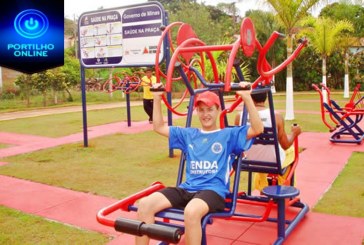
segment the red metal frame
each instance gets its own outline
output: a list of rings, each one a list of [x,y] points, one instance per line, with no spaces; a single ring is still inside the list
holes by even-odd
[[[342,110],[332,109],[336,112],[342,114],[341,118],[342,120],[350,116],[355,115],[363,115],[364,113],[364,108],[361,108],[361,103],[364,103],[363,97],[360,96],[360,91],[359,93],[360,85],[361,84],[357,84],[351,97],[349,101]],[[335,125],[335,127],[332,126],[326,121],[325,114],[329,112],[324,108],[324,106],[323,95],[321,90],[316,84],[312,84],[312,87],[319,93],[320,99],[321,117],[324,124],[329,128],[330,132],[331,132],[335,131],[339,122],[335,119],[331,113],[329,113],[329,116],[332,121]],[[327,97],[327,104],[331,107],[333,107],[331,101],[331,93],[329,88],[323,84],[320,84],[324,90],[326,90],[328,96]],[[357,99],[356,103],[354,100]],[[358,108],[355,107],[358,106]]]
[[[171,52],[174,52],[174,47],[172,41],[171,33],[171,29],[177,26],[180,26],[185,23],[181,22],[173,22],[166,27],[162,33],[157,46],[155,64],[155,68],[156,74],[155,74],[157,82],[161,82],[160,76],[166,78],[166,74],[164,74],[160,68],[159,64],[160,62],[159,58],[161,51],[163,47],[164,40],[167,36],[170,45],[169,46]],[[174,80],[181,80],[181,77],[177,77],[179,78],[174,78]]]
[[[326,120],[326,116],[325,116],[327,111],[325,110],[324,105],[323,95],[321,90],[316,84],[312,84],[312,87],[319,93],[320,99],[320,104],[321,118],[324,124],[328,127],[330,132],[332,132],[336,130],[336,126],[337,124],[338,126],[338,122],[330,115],[331,120],[332,120],[335,125],[335,126],[331,126]],[[326,90],[328,94],[328,104],[329,102],[331,107],[330,96],[330,91],[326,89]]]
[[[323,84],[321,84],[323,90],[326,90],[328,97],[327,102],[324,101],[321,89],[316,85],[312,83],[312,87],[319,93],[320,99],[321,117],[324,124],[329,128],[330,132],[334,132],[332,136],[330,137],[330,141],[338,143],[354,143],[361,144],[361,142],[364,138],[364,131],[360,128],[359,123],[364,117],[364,108],[360,108],[362,102],[363,104],[364,97],[360,98],[356,103],[353,103],[354,99],[358,96],[359,86],[357,86],[355,91],[349,102],[349,104],[359,105],[354,107],[350,106],[348,111],[345,107],[341,108],[335,101],[330,99],[330,90]],[[331,119],[335,124],[335,127],[332,126],[326,121],[325,114],[328,113]],[[353,136],[352,140],[346,139],[341,139],[340,140],[341,136]],[[353,118],[350,117],[353,116]]]
[[[351,111],[355,109],[364,109],[364,95],[363,97],[360,93],[360,89],[361,85],[359,84],[357,84],[354,89],[353,92],[353,93],[349,101],[345,106],[345,108],[347,111]],[[355,100],[356,98],[356,102]]]
[[[102,87],[102,91],[109,93],[111,93],[115,91],[117,86],[122,82],[120,78],[119,77],[114,75],[115,76],[111,76],[113,77],[108,79],[103,83]],[[109,87],[111,82],[111,89],[106,89],[106,88],[108,85]],[[112,82],[115,80],[116,80],[116,83]]]
[[[125,211],[129,211],[128,208],[131,205],[135,203],[135,202],[143,197],[147,196],[154,192],[164,188],[166,187],[161,183],[160,182],[156,182],[149,187],[135,194],[121,200],[106,207],[102,209],[98,212],[96,217],[98,222],[102,224],[107,226],[114,227],[115,223],[115,220],[108,217],[107,216],[119,210]]]
[[[214,81],[218,83],[218,75],[215,61],[214,61],[210,52],[215,51],[231,51],[228,61],[225,77],[225,91],[230,91],[230,84],[232,76],[233,63],[236,57],[238,51],[241,46],[241,36],[233,44],[227,45],[217,45],[207,46],[200,40],[196,38],[187,39],[178,46],[172,56],[168,70],[166,80],[166,91],[170,93],[171,89],[172,76],[174,71],[174,66],[177,61],[179,56],[183,53],[200,52],[206,52],[212,64],[214,75]],[[282,63],[273,69],[266,60],[265,56],[269,49],[280,35],[278,32],[274,32],[268,40],[266,44],[262,47],[257,39],[255,39],[256,45],[259,52],[257,68],[260,76],[257,80],[253,82],[252,88],[255,88],[260,82],[265,81],[264,85],[269,83],[271,77],[282,70],[296,58],[301,51],[307,44],[308,41],[305,39],[301,42],[293,53]]]

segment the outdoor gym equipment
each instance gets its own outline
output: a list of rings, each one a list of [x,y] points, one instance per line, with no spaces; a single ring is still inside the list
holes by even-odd
[[[199,82],[194,81],[195,88],[200,87],[219,87],[223,84],[223,88],[225,92],[230,91],[230,87],[233,82],[233,69],[235,70],[239,81],[244,80],[237,57],[238,51],[242,50],[246,57],[250,57],[254,52],[256,48],[259,53],[257,68],[260,76],[255,80],[253,87],[259,84],[266,85],[270,84],[273,75],[284,69],[300,52],[307,44],[307,39],[301,39],[298,46],[291,55],[282,63],[273,69],[266,59],[266,54],[277,38],[285,36],[277,32],[274,32],[263,47],[255,37],[255,32],[253,23],[249,18],[245,18],[242,22],[240,30],[240,35],[233,44],[221,45],[207,45],[200,40],[189,25],[181,22],[172,23],[164,29],[157,48],[156,62],[155,62],[157,82],[161,81],[160,77],[166,78],[166,83],[165,87],[167,92],[172,92],[172,83],[182,79],[187,87],[188,92],[191,97],[193,88],[189,83],[190,79],[188,79],[192,73],[196,74]],[[230,52],[224,76],[225,80],[220,82],[216,61],[211,53],[215,51],[225,51]],[[171,57],[168,67],[167,72],[163,72],[159,65],[159,51],[165,38],[170,43]],[[205,55],[207,56],[212,68],[213,74],[213,81],[209,82],[204,79],[205,65]],[[172,28],[179,26],[176,39],[177,47],[174,47],[171,32]],[[164,99],[164,101],[169,110],[177,114],[181,115],[181,113],[177,113],[175,109]],[[197,59],[201,72],[189,61]],[[176,77],[175,69],[177,66],[180,74],[185,74]]]
[[[257,161],[243,158],[243,152],[231,156],[233,170],[230,175],[232,182],[231,193],[225,198],[226,209],[222,212],[208,214],[201,220],[202,232],[202,244],[207,244],[206,231],[206,226],[212,223],[213,219],[218,218],[228,220],[258,222],[268,221],[277,223],[277,238],[274,244],[281,244],[303,218],[309,209],[307,205],[301,202],[298,197],[299,191],[293,185],[294,172],[298,162],[298,140],[295,141],[295,158],[289,170],[282,169],[278,149],[278,141],[274,113],[273,101],[269,78],[280,71],[296,57],[307,41],[303,40],[289,58],[273,70],[264,56],[280,34],[275,32],[263,47],[255,38],[254,27],[250,19],[245,18],[242,23],[241,36],[233,45],[223,45],[207,46],[192,34],[190,27],[184,27],[189,34],[178,46],[174,51],[166,74],[162,73],[157,67],[156,73],[162,76],[166,75],[166,84],[163,90],[171,92],[172,82],[180,78],[184,83],[190,96],[185,127],[190,127],[192,122],[195,98],[204,91],[214,91],[219,95],[222,112],[220,118],[220,128],[229,127],[227,113],[233,112],[243,101],[240,96],[226,109],[223,93],[241,89],[240,85],[231,81],[232,66],[236,70],[239,80],[244,81],[241,69],[235,58],[238,50],[242,48],[247,58],[251,56],[256,46],[259,53],[258,70],[260,77],[247,89],[253,89],[252,93],[267,92],[271,112],[272,128],[265,128],[263,133],[256,138],[255,144],[275,145],[276,161],[272,162]],[[184,234],[184,222],[183,210],[170,208],[157,213],[155,224],[176,229],[167,231],[159,226],[154,227],[152,234],[141,231],[142,222],[138,221],[132,222],[124,218],[112,219],[111,214],[119,210],[127,212],[136,212],[138,208],[135,203],[140,199],[165,187],[162,183],[156,182],[149,187],[128,197],[100,210],[97,215],[97,220],[102,224],[113,227],[117,227],[118,231],[129,233],[135,235],[141,235],[145,234],[153,238],[156,233],[164,236],[157,238],[163,241],[159,244],[165,244],[169,242],[178,242],[178,240],[171,241],[172,234]],[[266,173],[275,176],[281,175],[286,171],[290,171],[284,186],[277,185],[268,187],[262,190],[263,195],[253,196],[251,190],[252,172]],[[202,72],[189,64],[195,53],[206,53],[212,65],[214,72],[214,82],[206,82]],[[219,81],[216,64],[210,52],[219,50],[231,51],[224,82]],[[240,171],[245,171],[249,173],[248,192],[239,192]],[[177,177],[176,186],[182,183],[186,160],[186,153],[182,152]],[[244,210],[243,205],[254,205],[263,208],[261,215],[245,213],[237,210]],[[189,79],[189,74],[194,74],[201,83],[201,87],[193,88]],[[290,219],[285,218],[286,204],[296,210],[294,217]],[[278,210],[277,218],[270,217],[271,209],[277,206]],[[180,23],[166,27],[167,33],[162,35],[167,38],[168,30],[175,25],[184,26]],[[246,124],[247,111],[244,107],[242,115]]]
[[[182,22],[174,22],[167,26],[160,27],[162,31],[163,31],[158,43],[156,54],[155,64],[156,78],[157,82],[161,82],[161,78],[166,79],[167,75],[163,72],[161,67],[159,58],[163,48],[163,44],[167,42],[169,49],[168,57],[175,52],[176,47],[186,40],[193,38],[197,38],[197,36],[190,25]],[[191,81],[194,88],[198,87],[196,75],[189,71],[188,67],[195,66],[199,66],[204,76],[204,55],[195,56],[188,53],[178,58],[178,60],[182,67],[189,81]],[[178,102],[174,105],[168,102],[167,98],[163,94],[162,98],[168,109],[172,112],[177,115],[184,116],[188,114],[185,112],[177,111],[177,109],[182,103],[188,95],[188,89],[186,89]],[[179,76],[172,77],[173,82],[181,81],[183,77]],[[176,37],[173,37],[172,32],[178,27],[177,33]],[[167,65],[169,66],[169,61]]]
[[[102,86],[102,89],[104,92],[111,93],[117,90],[119,90],[127,94],[131,94],[130,93],[135,91],[139,88],[141,84],[140,73],[137,72],[131,75],[128,74],[124,72],[118,72],[114,74],[113,75],[113,76],[107,80],[106,80]]]
[[[331,92],[324,84],[320,84],[321,86],[321,90],[316,84],[312,84],[312,87],[319,93],[320,99],[321,117],[324,124],[328,127],[330,132],[334,132],[333,133],[330,138],[330,142],[341,143],[354,143],[361,144],[364,138],[364,131],[360,127],[359,123],[362,121],[364,114],[364,96],[360,94],[360,84],[357,84],[351,97],[348,103],[346,103],[344,107],[340,107],[335,101],[330,98]],[[322,90],[326,90],[327,94],[327,101],[325,102],[323,98],[323,94]],[[330,123],[326,118],[327,113],[331,121]]]

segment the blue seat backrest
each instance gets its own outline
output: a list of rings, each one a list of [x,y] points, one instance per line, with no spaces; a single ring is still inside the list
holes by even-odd
[[[276,127],[275,115],[274,110],[273,99],[271,90],[266,88],[260,89],[259,88],[252,92],[258,93],[261,92],[266,92],[268,96],[268,107],[270,111],[271,127],[265,127],[263,133],[255,137],[253,145],[273,146],[275,154],[274,161],[270,161],[254,160],[254,156],[249,159],[249,157],[242,160],[242,168],[241,166],[242,171],[254,172],[269,173],[278,174],[282,174],[278,137]],[[248,123],[247,120],[246,110],[244,108],[241,121],[243,125]],[[249,156],[249,150],[248,153]]]

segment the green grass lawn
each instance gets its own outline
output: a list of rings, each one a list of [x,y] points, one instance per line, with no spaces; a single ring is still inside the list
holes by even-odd
[[[96,245],[98,244],[102,245],[107,243],[108,239],[109,238],[104,235],[94,232],[83,230],[56,222],[50,221],[43,218],[23,213],[15,210],[0,206],[0,244],[10,244],[14,245],[29,244],[62,244],[66,245],[71,244],[92,244]]]
[[[313,211],[320,212],[330,214],[343,215],[364,218],[364,187],[363,183],[364,175],[363,167],[364,159],[364,152],[355,152],[351,157],[348,163],[343,170],[336,179],[330,189],[323,197],[315,207]]]
[[[175,184],[176,175],[178,164],[178,158],[168,158],[168,146],[167,139],[151,132],[129,135],[118,134],[90,140],[88,148],[84,148],[81,144],[71,144],[58,147],[12,157],[5,159],[11,163],[0,167],[0,174],[12,176],[19,178],[85,192],[117,198],[121,198],[135,192],[157,180],[165,182],[169,185]]]
[[[82,132],[82,112],[75,112],[71,113],[58,114],[43,116],[3,121],[0,121],[0,131],[27,134],[31,134],[50,137],[57,137],[64,136],[75,133]],[[127,121],[127,115],[126,108],[112,108],[114,109],[94,110],[87,112],[88,121],[88,127],[116,122]],[[147,120],[148,118],[142,107],[143,106],[133,106],[131,110],[131,115],[132,121],[138,121]],[[63,129],[61,130],[54,130],[56,129]]]
[[[0,100],[0,112],[7,112],[23,110],[29,110],[40,109],[44,108],[43,103],[43,95],[33,95],[31,98],[29,108],[26,104],[26,101],[19,97],[11,99],[6,99]],[[100,91],[95,92],[87,92],[86,94],[87,104],[109,103],[116,102],[125,101],[125,96],[123,99],[121,92],[114,92],[111,97],[110,94]],[[81,105],[82,101],[81,96],[81,91],[71,90],[71,93],[73,98],[72,102],[67,101],[67,94],[60,94],[58,98],[60,102],[59,104],[54,104],[53,97],[51,93],[48,94],[47,99],[47,104],[46,108],[52,108],[70,106]],[[142,97],[140,93],[131,93],[131,100],[141,99]]]

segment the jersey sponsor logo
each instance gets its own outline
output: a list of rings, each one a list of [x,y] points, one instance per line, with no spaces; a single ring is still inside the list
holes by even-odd
[[[193,159],[190,163],[190,174],[214,174],[218,172],[218,166],[217,161],[215,161],[211,162],[206,160],[204,161],[193,161]]]
[[[213,153],[218,154],[222,152],[223,148],[221,144],[222,143],[216,142],[211,146],[211,149]]]

